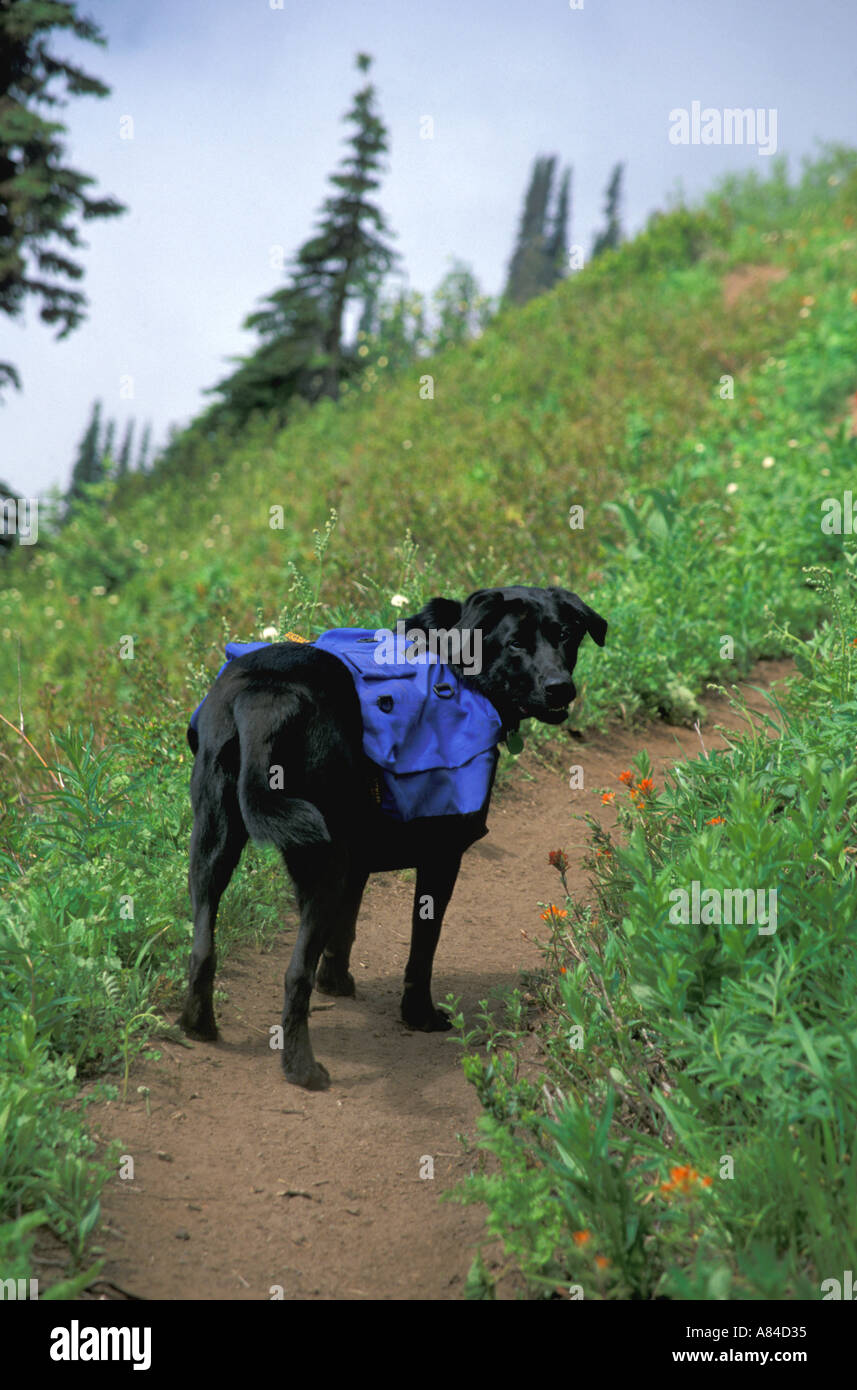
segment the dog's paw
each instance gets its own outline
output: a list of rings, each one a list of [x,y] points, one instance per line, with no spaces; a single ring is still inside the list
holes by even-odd
[[[205,1042],[217,1042],[219,1035],[213,1013],[207,1013],[197,1008],[186,1006],[179,1018],[178,1025],[187,1036],[192,1039]]]
[[[336,971],[323,957],[316,975],[315,986],[318,991],[330,996],[354,998],[356,993],[355,981],[350,972]]]
[[[309,1063],[302,1063],[290,1066],[283,1064],[285,1079],[292,1084],[300,1086],[306,1089],[317,1091],[329,1089],[330,1083],[330,1076],[326,1068],[320,1063],[313,1061]]]

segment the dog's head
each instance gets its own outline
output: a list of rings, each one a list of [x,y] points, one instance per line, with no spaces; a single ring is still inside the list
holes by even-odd
[[[463,603],[445,598],[433,598],[416,614],[405,621],[405,631],[419,629],[427,634],[429,650],[438,650],[432,635],[454,629],[462,634],[461,650],[470,652],[471,664],[455,663],[458,671],[494,704],[508,728],[516,727],[521,719],[531,717],[552,725],[563,722],[577,693],[572,678],[580,644],[587,632],[599,646],[604,646],[608,623],[575,594],[565,589],[516,586],[475,591]],[[472,658],[479,653],[478,665]]]

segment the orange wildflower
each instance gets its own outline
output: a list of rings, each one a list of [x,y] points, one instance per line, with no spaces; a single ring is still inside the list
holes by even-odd
[[[610,1264],[609,1258],[601,1255],[595,1257],[594,1263],[598,1269],[603,1270],[608,1268]]]
[[[634,778],[634,774],[632,770],[628,770],[619,774],[619,780],[626,784],[633,783]]]
[[[602,794],[601,800],[602,804],[607,804],[612,803],[615,798],[616,793],[609,791]]]
[[[567,918],[568,914],[567,910],[559,908],[552,904],[547,910],[541,913],[542,920],[548,921],[553,918],[560,919]]]
[[[704,822],[707,824],[712,825],[723,823],[725,823],[725,818],[721,816],[716,816]]]
[[[573,1239],[576,1244],[581,1247],[587,1244],[591,1239],[591,1233],[586,1230],[582,1230],[573,1233]]]
[[[668,1195],[674,1192],[678,1192],[684,1195],[691,1193],[695,1185],[699,1184],[705,1187],[711,1186],[712,1178],[701,1178],[697,1171],[691,1165],[680,1165],[670,1169],[670,1181],[659,1184],[662,1194]]]

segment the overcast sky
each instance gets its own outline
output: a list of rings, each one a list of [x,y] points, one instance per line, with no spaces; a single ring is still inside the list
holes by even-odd
[[[109,99],[74,98],[64,110],[69,162],[130,208],[126,216],[87,225],[84,288],[89,300],[89,321],[60,344],[30,306],[20,321],[0,320],[0,356],[17,364],[24,384],[0,405],[0,477],[27,496],[66,482],[94,398],[101,398],[106,418],[151,420],[158,444],[172,421],[183,425],[207,402],[201,391],[223,377],[229,356],[249,351],[256,340],[239,326],[260,298],[283,281],[271,264],[272,245],[291,253],[306,239],[343,149],[343,116],[362,81],[353,66],[357,51],[371,53],[380,109],[390,133],[389,169],[379,195],[411,286],[430,292],[455,256],[470,262],[486,292],[500,293],[533,158],[554,153],[574,167],[572,241],[588,250],[601,221],[604,187],[614,162],[626,160],[624,228],[637,231],[680,184],[689,198],[700,194],[727,170],[771,167],[757,146],[671,144],[669,112],[694,104],[776,111],[776,147],[796,165],[819,138],[857,145],[857,0],[586,0],[576,9],[566,0],[133,0],[83,0],[77,11],[96,20],[107,38],[106,50],[58,35],[52,45],[112,87]],[[433,118],[434,139],[420,139],[421,120]],[[121,139],[122,118],[133,118],[133,139]],[[122,398],[122,378],[133,380],[134,400]]]

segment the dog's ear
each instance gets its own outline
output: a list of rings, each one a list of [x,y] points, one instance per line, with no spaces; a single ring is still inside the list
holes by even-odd
[[[404,620],[406,632],[412,629],[421,630],[427,633],[431,630],[446,631],[454,627],[461,617],[462,605],[459,601],[441,597],[431,598],[418,613]]]
[[[557,595],[561,607],[565,606],[571,609],[578,621],[582,620],[588,633],[599,647],[604,647],[608,626],[607,621],[585,603],[578,595],[563,589],[555,589],[551,591]]]

